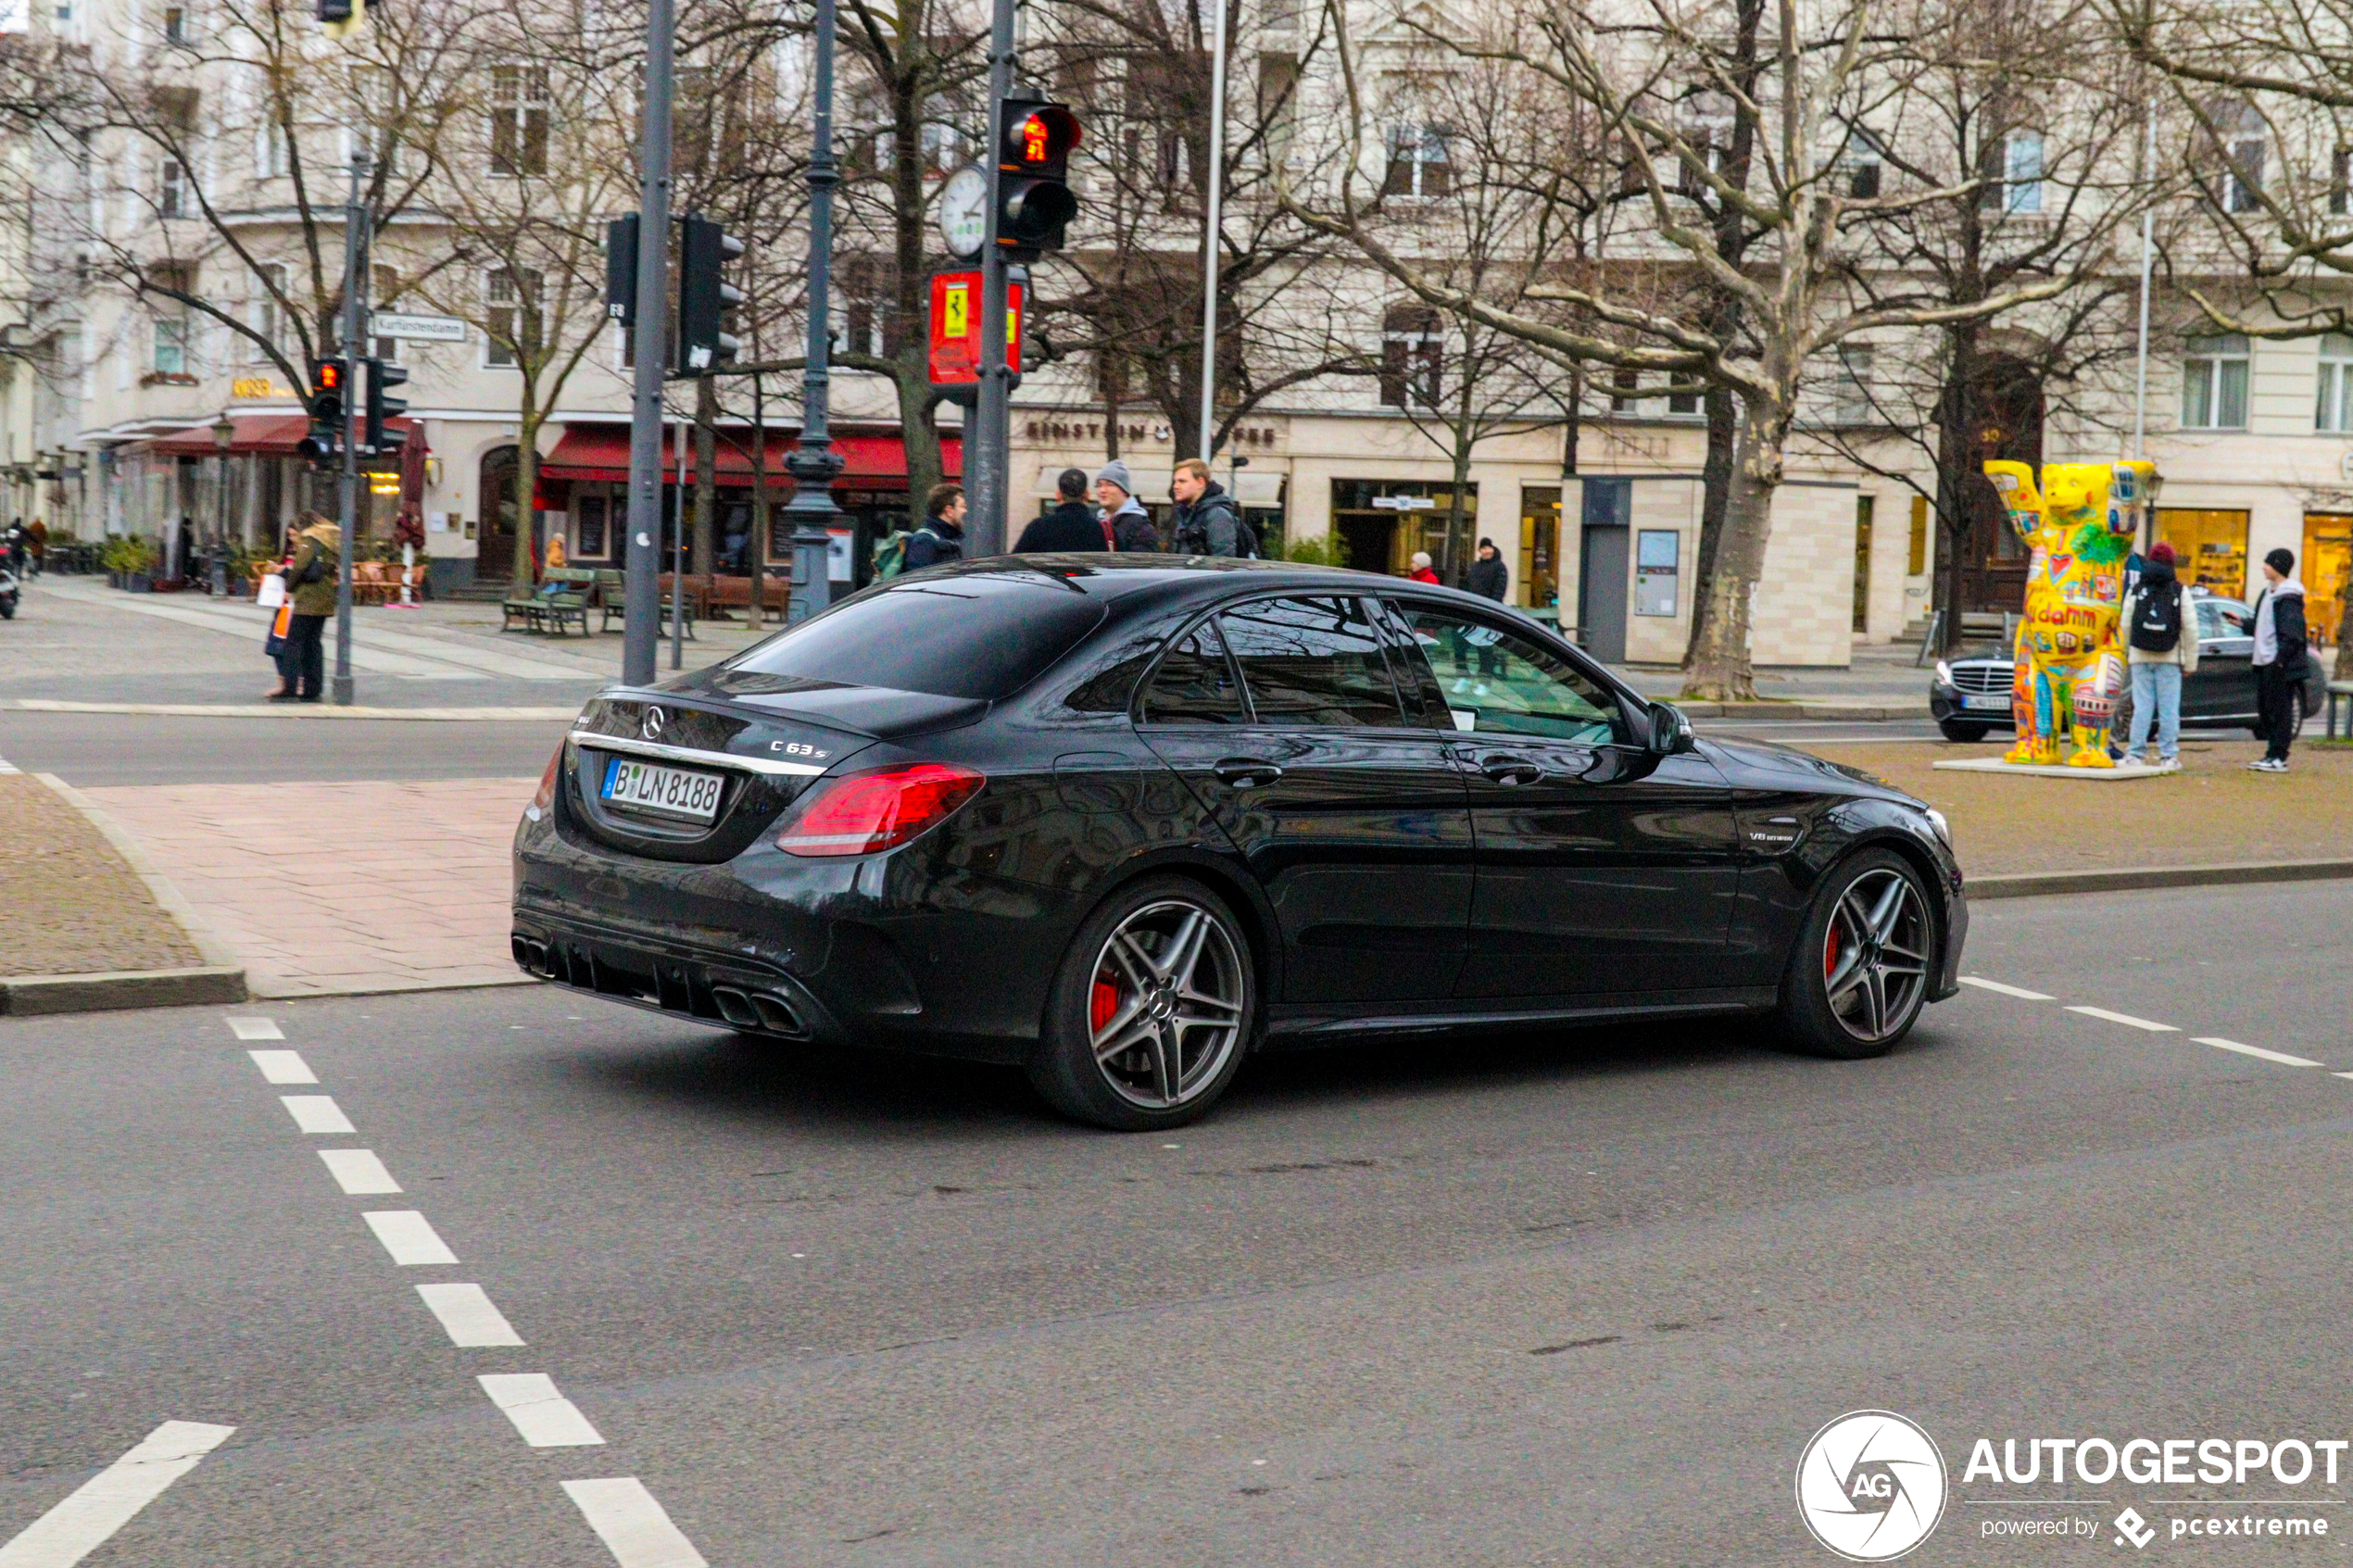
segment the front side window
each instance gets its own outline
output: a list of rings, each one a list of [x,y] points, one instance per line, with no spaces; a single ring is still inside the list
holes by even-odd
[[[1247,719],[1240,690],[1214,625],[1206,622],[1179,640],[1160,661],[1141,710],[1142,722],[1164,724],[1239,724]]]
[[[1256,723],[1288,727],[1402,726],[1406,723],[1382,648],[1380,635],[1359,602],[1352,598],[1288,597],[1248,604],[1224,612],[1219,622],[1242,679]]]
[[[2182,426],[2190,429],[2234,430],[2246,428],[2249,368],[2249,340],[2240,333],[2192,338],[2185,344]]]
[[[1457,730],[1467,733],[1532,735],[1591,745],[1608,745],[1623,739],[1624,718],[1616,697],[1605,686],[1531,639],[1448,609],[1411,601],[1399,607],[1423,656],[1431,667]]]

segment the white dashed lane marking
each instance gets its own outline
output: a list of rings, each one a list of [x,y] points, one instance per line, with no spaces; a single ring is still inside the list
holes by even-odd
[[[71,1568],[101,1546],[236,1430],[233,1426],[169,1420],[0,1549],[0,1568]]]
[[[528,1445],[538,1448],[601,1445],[605,1441],[585,1416],[558,1391],[551,1377],[543,1374],[483,1374],[477,1379],[494,1404],[504,1412]]]
[[[660,1503],[635,1477],[565,1481],[561,1486],[610,1551],[620,1568],[708,1568],[706,1561],[673,1523]]]
[[[284,1037],[278,1022],[271,1018],[249,1016],[243,1017],[232,1016],[226,1020],[237,1040],[277,1040]]]
[[[2224,1037],[2195,1037],[2197,1043],[2283,1065],[2299,1067],[2319,1067],[2323,1065],[2318,1061],[2234,1041]]]
[[[2070,1004],[2066,1010],[2148,1032],[2180,1033],[2175,1026],[2091,1006]]]
[[[315,1135],[351,1135],[357,1130],[330,1096],[281,1096],[281,1099],[301,1132]]]
[[[525,1343],[479,1285],[468,1282],[418,1285],[418,1294],[440,1322],[454,1345],[462,1348],[522,1347]]]
[[[290,1049],[255,1049],[247,1052],[269,1085],[317,1085],[320,1081],[296,1051]]]
[[[354,1196],[399,1194],[402,1190],[375,1154],[369,1149],[332,1149],[317,1151],[344,1193]]]
[[[2056,1000],[2052,996],[1974,976],[1961,976],[1961,984],[2020,999],[2041,1001]]]
[[[425,1266],[453,1264],[458,1261],[420,1212],[413,1210],[369,1211],[363,1217],[397,1266]]]

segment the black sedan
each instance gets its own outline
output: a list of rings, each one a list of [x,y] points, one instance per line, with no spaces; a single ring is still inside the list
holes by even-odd
[[[1645,701],[1570,645],[1476,596],[1361,573],[1274,563],[1042,555],[968,562],[890,580],[704,671],[595,696],[552,761],[515,838],[514,956],[529,972],[584,992],[786,1041],[882,1044],[1018,1064],[1062,1111],[1106,1128],[1166,1129],[1202,1114],[1261,1046],[1608,1019],[1770,1013],[1801,1047],[1844,1059],[1885,1053],[1955,982],[1968,919],[1960,875],[1940,815],[1860,772],[1771,746],[1697,740],[1673,707]]]

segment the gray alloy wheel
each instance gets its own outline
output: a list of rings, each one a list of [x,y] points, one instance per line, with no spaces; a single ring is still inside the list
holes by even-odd
[[[1939,916],[1918,868],[1888,849],[1867,849],[1829,872],[1788,960],[1778,1014],[1793,1045],[1816,1054],[1851,1060],[1884,1055],[1908,1033],[1925,1006],[1940,948]]]
[[[1925,993],[1931,951],[1930,917],[1923,897],[1908,874],[1892,868],[1879,867],[1865,871],[1843,890],[1832,907],[1823,946],[1824,992],[1832,1019],[1858,1044],[1869,1047],[1890,1043],[1909,1024]]]
[[[1088,1046],[1101,1082],[1116,1096],[1143,1111],[1178,1110],[1215,1085],[1242,1038],[1247,1002],[1246,977],[1235,937],[1218,913],[1189,898],[1170,897],[1127,913],[1100,947],[1088,993]]]
[[[1075,932],[1047,998],[1038,1044],[1026,1065],[1031,1083],[1053,1107],[1076,1120],[1110,1130],[1138,1132],[1175,1128],[1204,1115],[1230,1085],[1251,1048],[1258,1023],[1255,960],[1240,921],[1219,894],[1187,876],[1164,873],[1115,890]]]

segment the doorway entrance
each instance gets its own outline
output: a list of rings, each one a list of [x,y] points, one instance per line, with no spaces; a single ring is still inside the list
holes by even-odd
[[[1960,550],[1961,608],[1965,610],[2018,610],[2022,605],[2030,552],[2009,523],[1998,492],[1982,477],[1982,462],[1991,459],[2022,462],[2038,472],[2044,458],[2045,401],[2039,377],[2032,366],[2009,356],[1995,356],[1986,360],[1970,385],[1969,399],[1978,428],[1969,460],[1972,468],[1964,486],[1970,498],[1968,531]]]
[[[1579,643],[1594,657],[1609,664],[1623,663],[1626,653],[1631,481],[1625,479],[1587,479],[1582,487],[1579,590]]]
[[[505,581],[513,577],[516,557],[517,523],[516,483],[518,463],[517,449],[507,445],[485,454],[480,463],[478,494],[481,513],[477,537],[478,550],[474,574],[477,581]]]

